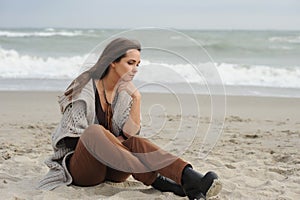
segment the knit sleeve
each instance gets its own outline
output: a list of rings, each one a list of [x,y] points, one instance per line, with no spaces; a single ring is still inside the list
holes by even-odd
[[[52,144],[54,149],[60,148],[60,147],[65,145],[63,140],[62,139],[66,137],[79,137],[84,131],[88,126],[88,124],[86,116],[86,104],[83,100],[79,100],[72,103],[67,106],[64,112],[61,120],[56,130],[53,132],[52,137]]]
[[[65,160],[67,156],[73,152],[74,148],[69,148],[66,142],[68,141],[63,139],[67,137],[75,138],[80,136],[88,126],[86,115],[86,104],[83,100],[79,100],[72,103],[67,106],[64,112],[61,120],[57,128],[52,135],[52,145],[55,153],[45,160],[45,164],[49,167],[49,171],[43,179],[39,182],[37,187],[40,189],[44,189],[51,190],[61,185],[68,185],[72,183],[72,178],[67,169],[65,165],[66,161]]]
[[[124,91],[123,91],[118,94],[118,97],[114,107],[113,113],[113,117],[112,122],[113,132],[115,136],[119,136],[123,129],[123,127],[127,120],[129,116],[132,104],[132,98]]]

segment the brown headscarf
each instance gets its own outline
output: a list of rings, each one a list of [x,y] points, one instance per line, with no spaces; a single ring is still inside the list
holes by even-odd
[[[106,46],[96,64],[88,70],[79,75],[77,78],[75,78],[65,91],[64,95],[70,99],[77,94],[81,92],[82,88],[86,85],[91,78],[98,79],[102,78],[103,73],[107,70],[111,63],[115,61],[117,59],[125,54],[128,50],[132,49],[136,49],[140,50],[141,46],[139,42],[134,40],[130,40],[125,38],[118,38],[113,40]]]

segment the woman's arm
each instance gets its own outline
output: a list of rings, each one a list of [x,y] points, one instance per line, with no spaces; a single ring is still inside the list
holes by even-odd
[[[58,149],[62,141],[67,147],[74,147],[74,144],[72,143],[69,144],[68,140],[62,140],[63,138],[70,137],[74,138],[78,137],[79,138],[80,136],[88,126],[88,122],[86,116],[86,104],[83,100],[79,100],[69,104],[66,108],[64,112],[61,120],[57,128],[52,134],[52,141],[54,148]]]
[[[141,104],[141,94],[133,84],[132,82],[127,82],[126,86],[123,87],[132,98],[132,103],[130,111],[129,116],[123,127],[123,132],[126,137],[129,137],[138,133],[139,133],[140,127],[141,118],[140,120]]]
[[[139,133],[140,127],[140,111],[141,97],[133,97],[132,104],[130,112],[128,119],[124,125],[123,130],[123,132],[126,137],[130,137],[131,135],[135,135]]]

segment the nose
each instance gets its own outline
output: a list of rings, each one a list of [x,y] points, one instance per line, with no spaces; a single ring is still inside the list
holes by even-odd
[[[137,73],[138,71],[138,67],[136,66],[134,66],[132,70],[133,73]]]

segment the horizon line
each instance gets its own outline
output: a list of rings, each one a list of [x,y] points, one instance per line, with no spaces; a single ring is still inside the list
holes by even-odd
[[[52,29],[86,29],[105,30],[129,30],[139,28],[153,28],[164,29],[183,30],[190,30],[209,31],[300,31],[300,29],[289,29],[269,28],[251,28],[253,29],[245,28],[184,28],[166,27],[145,26],[144,26],[132,28],[133,27],[126,27],[128,28],[122,27],[117,28],[115,27],[73,27],[53,26],[38,26],[40,27],[34,26],[25,26],[21,27],[11,26],[12,27],[4,26],[0,26],[0,29]]]

